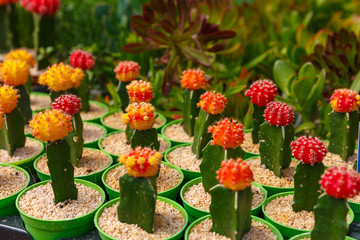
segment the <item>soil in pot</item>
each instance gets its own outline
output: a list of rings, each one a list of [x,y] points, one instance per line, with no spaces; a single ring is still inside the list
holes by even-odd
[[[173,124],[172,124],[166,127],[166,129],[164,129],[164,135],[171,140],[179,142],[193,142],[193,137],[190,136],[184,131],[182,122],[179,123]]]
[[[253,143],[252,138],[252,133],[251,131],[249,132],[244,132],[244,140],[242,145],[241,146],[242,149],[247,152],[255,154],[260,154],[259,149],[260,145],[259,143],[255,144]]]
[[[340,156],[340,155],[328,152],[327,153],[323,161],[324,165],[328,167],[336,166],[341,167],[343,166],[349,169],[353,169],[354,164],[357,159],[357,152],[358,150],[356,148],[355,153],[355,154],[349,157],[347,162],[343,160]]]
[[[11,163],[23,160],[28,159],[35,156],[40,154],[43,149],[43,146],[39,142],[29,138],[26,138],[25,147],[16,149],[13,155],[14,156],[10,156],[6,150],[0,149],[0,162],[7,163]]]
[[[31,110],[36,112],[37,111],[43,110],[50,107],[51,103],[51,99],[49,95],[40,93],[41,94],[34,93],[36,94],[30,94],[30,102]]]
[[[84,122],[83,125],[83,131],[84,143],[88,143],[99,140],[100,138],[106,134],[106,131],[101,127],[95,124]]]
[[[197,159],[195,154],[193,153],[191,149],[191,145],[188,146],[182,146],[174,148],[175,149],[170,152],[168,152],[167,157],[168,162],[182,169],[196,172],[200,172],[200,165],[202,161],[202,157],[201,159]]]
[[[105,114],[106,114],[107,110],[107,109],[100,106],[91,101],[90,102],[90,111],[88,112],[81,112],[81,116],[83,121],[87,121],[99,118]]]
[[[12,195],[18,192],[22,189],[28,184],[29,180],[24,172],[20,171],[15,168],[11,166],[4,166],[0,165],[0,200]]]

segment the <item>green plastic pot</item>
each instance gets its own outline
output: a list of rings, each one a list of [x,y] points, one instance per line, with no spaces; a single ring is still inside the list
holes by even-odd
[[[175,124],[182,123],[183,121],[183,119],[177,119],[179,120],[174,120],[168,123],[161,129],[161,133],[165,139],[166,139],[171,142],[171,147],[173,147],[179,145],[188,144],[192,144],[192,142],[182,142],[173,140],[169,138],[165,135],[165,132],[166,128],[170,126]]]
[[[266,221],[258,217],[254,216],[252,216],[252,220],[258,222],[268,226],[275,235],[277,238],[277,240],[282,240],[284,239],[279,230],[269,222]],[[209,214],[198,219],[191,224],[186,230],[184,239],[186,240],[190,239],[188,237],[191,230],[194,226],[207,219],[211,219],[211,217]],[[263,240],[261,239],[260,239],[258,240]]]
[[[351,209],[354,213],[354,221],[356,222],[360,222],[360,204],[358,203],[353,202],[349,201],[349,205]]]
[[[210,212],[199,209],[191,205],[187,202],[185,200],[184,195],[188,188],[189,188],[194,185],[198,184],[202,182],[202,178],[201,177],[192,180],[185,184],[182,188],[180,192],[180,196],[182,200],[184,208],[188,212],[189,216],[193,217],[193,219],[197,219],[207,215],[211,213]],[[267,198],[267,192],[260,184],[253,182],[253,184],[257,187],[259,187],[261,191],[264,195],[264,200],[257,206],[251,210],[251,214],[255,216],[259,216],[261,209],[262,206],[265,202]]]
[[[297,235],[289,239],[290,240],[301,240],[305,238],[310,238],[310,233],[306,233],[298,235]],[[355,239],[350,237],[346,237],[345,240],[355,240]]]
[[[177,233],[170,237],[166,239],[168,240],[181,240],[185,230],[188,223],[188,216],[186,212],[182,207],[182,206],[175,202],[175,201],[159,196],[158,195],[157,199],[163,202],[170,204],[180,211],[184,219],[184,225],[182,229]],[[117,203],[120,199],[121,198],[117,198],[110,201],[101,207],[96,213],[94,221],[97,229],[102,240],[116,240],[116,238],[114,238],[108,235],[104,232],[102,231],[98,224],[98,220],[105,208],[107,208]]]
[[[117,131],[115,132],[109,133],[104,136],[103,137],[99,139],[98,143],[98,147],[97,148],[101,150],[106,153],[107,153],[112,156],[114,163],[118,161],[119,156],[108,152],[104,149],[101,146],[101,142],[107,137],[111,135],[122,133],[125,131]],[[170,147],[171,143],[165,138],[160,133],[158,136],[159,138],[163,138],[169,145]]]
[[[102,116],[100,120],[102,125],[106,128],[108,133],[116,132],[119,131],[123,132],[126,130],[124,129],[117,129],[109,126],[105,124],[105,119],[109,116],[114,114],[118,112],[119,111],[111,111],[113,112],[109,112],[103,116]],[[159,118],[163,120],[163,124],[157,128],[156,128],[159,134],[160,132],[161,134],[161,130],[166,123],[167,121],[166,117],[159,113],[156,112],[154,113],[158,115],[158,119]],[[118,120],[121,121],[121,119]]]
[[[188,170],[180,168],[179,169],[183,172],[184,176],[184,183],[186,183],[191,180],[201,177],[201,173],[200,171],[198,172]],[[173,147],[172,147],[165,152],[164,156],[164,160],[170,164],[173,165],[168,159],[167,156],[170,152],[177,148],[182,147],[190,146],[193,144],[191,143],[186,143],[184,144],[177,145]]]
[[[93,141],[84,143],[84,147],[91,148],[100,149],[98,148],[99,146],[99,140],[102,138],[98,138],[100,139],[97,139]],[[107,129],[103,126],[99,124],[92,122],[85,122],[87,123],[95,126],[102,129],[104,132],[104,137],[107,133]]]
[[[79,179],[88,181],[100,185],[98,186],[102,186],[101,183],[102,185],[101,177],[104,172],[112,165],[113,161],[111,156],[107,153],[105,153],[110,159],[110,161],[108,165],[103,169],[99,171],[86,175],[79,176],[75,176],[75,179]],[[34,162],[34,169],[35,169],[40,180],[43,181],[50,180],[51,178],[51,176],[41,171],[37,168],[37,162],[44,156],[46,156],[46,153],[37,158]],[[88,149],[96,151],[102,151],[97,149],[85,148]]]
[[[293,190],[292,192],[279,193],[268,198],[262,207],[262,209],[265,219],[266,220],[273,224],[276,228],[278,228],[282,235],[288,238],[290,238],[297,235],[310,232],[310,230],[304,230],[291,227],[282,224],[272,219],[266,214],[265,209],[268,203],[277,198],[286,196],[291,194],[292,195],[294,194]],[[354,219],[354,214],[350,207],[349,211],[350,219],[348,223],[349,226],[353,221]]]
[[[49,98],[49,99],[51,103],[51,99],[49,95],[49,94],[41,92],[31,92],[30,95],[45,97]],[[45,110],[50,108],[50,105],[47,107],[36,110],[34,110],[32,111],[33,115],[34,115],[39,112],[44,111],[45,111]]]
[[[31,216],[24,213],[19,207],[19,199],[30,190],[39,186],[47,184],[49,181],[40,182],[29,187],[22,191],[18,196],[16,200],[16,206],[25,225],[25,228],[34,239],[35,240],[51,240],[72,238],[80,236],[85,234],[91,230],[94,226],[93,220],[96,212],[103,204],[105,200],[105,195],[104,191],[100,187],[93,183],[79,179],[75,179],[75,183],[80,183],[95,190],[99,192],[103,200],[101,204],[97,208],[85,215],[76,218],[64,220],[47,220],[35,218]]]
[[[108,111],[108,106],[100,102],[91,100],[89,101],[90,105],[92,104],[97,105],[97,106],[102,108],[106,110],[105,114],[103,114],[103,115],[93,119],[85,120],[83,121],[87,122],[91,122],[101,124],[101,119],[100,121],[101,117],[103,117]]]
[[[23,189],[24,189],[29,185],[30,181],[30,177],[29,173],[20,167],[11,165],[10,164],[0,163],[0,166],[7,167],[11,167],[25,174],[27,181],[26,185],[20,190],[17,192],[7,197],[0,199],[0,217],[3,217],[13,215],[19,215],[19,213],[17,209],[16,208],[15,202],[17,197]]]
[[[174,187],[166,191],[160,192],[158,192],[158,196],[165,197],[170,199],[176,201],[177,199],[178,194],[181,188],[181,185],[184,179],[184,176],[180,169],[166,162],[161,161],[163,162],[160,163],[163,164],[175,169],[180,173],[181,177],[181,181]],[[113,169],[114,169],[120,165],[122,164],[118,163],[105,171],[102,175],[102,183],[105,187],[105,189],[108,195],[110,200],[117,198],[119,198],[119,191],[116,190],[107,185],[106,182],[107,174]]]
[[[257,157],[261,154],[257,153],[253,153],[245,151],[245,155],[244,159],[246,159],[254,157]],[[244,133],[248,133],[252,132],[252,129],[248,129],[244,130]]]

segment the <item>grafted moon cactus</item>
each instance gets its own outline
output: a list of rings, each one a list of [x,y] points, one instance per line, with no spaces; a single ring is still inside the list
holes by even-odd
[[[15,50],[11,50],[5,57],[5,61],[10,60],[20,60],[26,62],[29,67],[32,68],[33,68],[35,64],[35,60],[33,54],[30,53],[23,49],[13,49]],[[16,2],[17,0],[13,1]]]
[[[136,103],[145,102],[150,103],[153,98],[153,90],[151,85],[150,82],[147,82],[143,80],[135,80],[130,83],[130,84],[126,86],[127,92],[128,90],[129,99],[131,103]]]
[[[345,239],[348,229],[348,225],[346,219],[349,207],[347,199],[356,196],[360,191],[360,175],[356,171],[347,169],[344,167],[332,167],[325,172],[322,177],[320,183],[325,192],[319,199],[314,211],[315,215],[315,225],[311,233],[311,239],[324,240],[332,240]]]
[[[277,89],[275,84],[271,81],[267,79],[259,80],[253,83],[250,87],[250,89],[245,92],[246,96],[250,97],[252,104],[253,102],[254,109],[252,114],[254,122],[252,132],[252,137],[253,143],[258,143],[259,141],[258,133],[260,129],[260,125],[265,121],[264,116],[264,112],[266,105],[270,102],[274,101],[277,94]]]
[[[328,148],[329,152],[331,152],[340,155],[343,160],[347,161],[348,157],[354,154],[356,138],[357,138],[359,117],[358,106],[360,103],[360,96],[355,92],[351,90],[347,89],[336,89],[334,93],[331,98],[331,104],[333,111],[329,113],[330,127],[330,142]]]

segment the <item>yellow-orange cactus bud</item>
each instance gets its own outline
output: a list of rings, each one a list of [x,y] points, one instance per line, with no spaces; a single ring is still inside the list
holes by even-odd
[[[38,114],[31,120],[29,125],[32,129],[32,135],[37,139],[43,141],[54,141],[62,139],[67,136],[70,131],[72,131],[72,125],[71,121],[72,117],[69,115],[65,114],[62,110],[52,109]]]
[[[136,177],[150,177],[155,175],[158,173],[160,162],[161,164],[162,155],[154,150],[148,148],[144,148],[138,147],[134,150],[131,150],[128,156],[122,155],[120,158],[120,162],[124,164],[126,168],[129,175]]]
[[[15,88],[8,86],[4,86],[0,87],[0,112],[7,114],[13,111],[17,105],[18,99],[20,96]]]
[[[30,68],[34,67],[35,63],[34,55],[28,52],[23,49],[16,49],[11,51],[6,55],[5,60],[5,61],[10,60],[20,60],[26,62],[27,64]]]
[[[205,88],[205,87],[207,84],[205,76],[203,71],[199,70],[187,70],[183,72],[181,79],[181,83],[182,87],[183,87],[190,90],[197,90]]]
[[[221,164],[221,168],[217,172],[217,178],[219,181],[224,187],[229,189],[233,191],[239,191],[243,190],[251,185],[251,184],[254,180],[253,176],[253,172],[251,171],[250,166],[246,163],[245,163],[241,158],[236,161],[232,159],[228,161],[223,161]]]
[[[360,97],[355,91],[348,89],[336,89],[330,100],[331,105],[335,112],[350,112],[354,111],[358,109],[358,105],[360,105]]]
[[[153,97],[153,91],[152,87],[150,83],[142,80],[134,80],[128,85],[126,87],[129,96],[130,102],[134,103],[137,102],[150,102]]]
[[[242,144],[244,139],[243,127],[244,126],[240,123],[233,122],[226,118],[225,119],[208,128],[209,132],[212,133],[213,141],[211,142],[213,145],[217,145],[221,146],[225,149],[230,148],[235,148],[241,145]]]
[[[128,82],[136,79],[139,77],[140,67],[137,62],[131,61],[120,61],[117,66],[114,70],[115,74],[116,72],[116,77],[119,81],[124,82]]]
[[[42,85],[46,85],[53,91],[60,92],[58,91],[63,91],[67,90],[71,88],[76,88],[80,86],[82,80],[85,76],[84,72],[79,68],[72,68],[71,66],[61,63],[57,64],[55,64],[48,68],[46,72],[42,74],[39,78],[39,83]]]
[[[149,103],[142,102],[140,103],[133,103],[129,105],[126,109],[127,113],[122,115],[122,122],[125,124],[129,124],[132,129],[143,130],[149,129],[152,127],[154,119],[154,112],[155,108]]]
[[[0,112],[0,129],[1,131],[4,121],[4,117],[3,119],[4,115],[3,117],[4,114]]]
[[[207,92],[202,95],[201,94],[200,101],[197,105],[199,107],[200,107],[206,112],[213,115],[221,113],[224,110],[227,100],[223,94],[219,93],[217,93],[213,91],[214,92]]]
[[[6,84],[12,86],[17,86],[25,84],[28,81],[30,73],[30,69],[27,63],[23,61],[19,60],[6,60],[5,62],[1,63],[0,64],[0,72],[1,80]]]

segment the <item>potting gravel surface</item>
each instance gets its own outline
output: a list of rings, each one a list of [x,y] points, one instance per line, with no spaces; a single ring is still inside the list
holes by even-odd
[[[14,168],[9,166],[9,167],[0,166],[0,199],[7,197],[21,190],[26,185],[27,181],[26,175],[22,172],[17,170]]]
[[[120,156],[122,155],[126,155],[130,153],[131,149],[130,143],[128,143],[124,132],[121,133],[113,134],[112,134],[103,139],[101,143],[101,147],[106,151],[114,155]],[[170,147],[169,146],[169,145],[164,139],[160,138],[159,139],[160,144],[160,148],[159,152],[163,152]]]
[[[250,163],[250,167],[253,172],[255,182],[265,185],[269,186],[278,187],[293,187],[294,185],[294,176],[296,168],[298,162],[293,160],[288,168],[284,169],[282,172],[282,177],[280,178],[276,176],[273,172],[265,167],[265,165],[262,165],[261,162],[260,158],[254,158],[256,159],[251,159],[246,162]]]
[[[193,137],[190,136],[184,131],[183,126],[182,124],[174,124],[167,127],[164,132],[164,135],[168,138],[175,141],[182,142],[191,142],[193,141]]]
[[[104,169],[109,165],[110,161],[110,157],[102,151],[89,149],[85,149],[84,148],[82,157],[79,162],[79,166],[78,167],[74,166],[74,175],[76,176],[80,176],[92,174],[92,173],[100,171]],[[48,167],[48,161],[46,156],[42,156],[38,161],[36,167],[42,172],[48,174],[50,174]]]
[[[176,170],[167,166],[168,165],[162,164],[161,163],[160,171],[159,175],[157,179],[157,186],[158,192],[161,192],[166,191],[174,187],[181,181],[181,177],[180,173]],[[114,169],[110,170],[107,175],[106,182],[107,185],[113,189],[118,191],[120,190],[119,181],[120,177],[126,173],[128,173],[127,172],[124,165],[120,165]]]
[[[355,154],[349,157],[347,161],[347,162],[343,160],[340,156],[340,155],[328,152],[327,153],[323,161],[324,165],[327,166],[336,166],[340,167],[343,166],[349,169],[353,169],[353,166],[355,162],[357,159],[357,148],[355,151]]]
[[[103,136],[105,135],[105,130],[100,127],[99,127],[96,125],[84,122],[83,125],[83,134],[84,142],[86,143],[94,141],[99,139]]]
[[[148,233],[136,225],[132,224],[123,223],[118,220],[117,211],[117,207],[119,203],[117,203],[110,207],[105,209],[99,218],[98,223],[101,229],[107,234],[117,239],[137,240],[141,239],[146,240],[155,240],[167,238],[175,234],[180,231],[184,224],[184,219],[180,211],[175,208],[171,205],[161,201],[157,200],[154,221],[154,233],[152,234]]]
[[[6,150],[0,149],[0,162],[6,162],[4,163],[10,162],[14,162],[27,159],[36,155],[42,150],[42,148],[41,144],[35,141],[31,140],[27,138],[25,143],[25,147],[16,149],[13,155],[14,156],[10,156]]]
[[[211,219],[206,219],[193,227],[190,231],[188,238],[190,240],[229,240],[230,238],[221,235],[217,233],[211,232],[210,231],[212,227],[213,224]],[[276,236],[271,230],[268,226],[261,223],[260,222],[252,221],[250,231],[244,234],[242,240],[276,240],[277,238]]]
[[[102,116],[107,112],[107,110],[93,103],[90,103],[90,111],[88,112],[82,112],[80,113],[82,120],[89,120],[101,117]]]
[[[187,190],[184,194],[184,198],[186,202],[198,209],[205,211],[210,211],[211,197],[210,193],[206,192],[205,191],[202,183],[198,183],[200,184],[193,185],[187,189]],[[252,204],[252,208],[254,208],[259,205],[261,204],[261,203],[264,199],[264,195],[261,191],[259,187],[252,185],[251,188],[253,195]]]
[[[186,146],[182,147],[178,147],[176,148],[172,151],[167,154],[167,158],[170,163],[182,169],[198,172],[200,172],[200,165],[202,161],[202,157],[201,159],[197,159],[195,154],[191,151],[191,146]]]
[[[250,132],[248,133],[244,133],[244,140],[242,145],[241,146],[242,149],[247,152],[259,154],[259,148],[260,144],[259,143],[255,144],[253,143],[252,138],[252,133]]]
[[[51,99],[50,96],[36,95],[30,94],[30,106],[32,111],[36,111],[42,109],[50,107],[51,103]]]
[[[78,190],[78,200],[69,200],[55,204],[53,191],[50,182],[44,185],[41,185],[29,191],[19,199],[19,208],[25,213],[36,218],[42,219],[53,220],[71,219],[82,216],[94,210],[101,204],[102,200],[100,193],[93,189],[82,184],[75,183]]]
[[[123,112],[117,112],[115,113],[110,115],[104,118],[104,122],[106,125],[115,129],[121,130],[125,130],[127,125],[123,123],[122,124],[121,117],[123,114]],[[164,123],[162,119],[158,118],[155,118],[153,126],[154,128],[158,128],[159,127]]]

